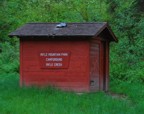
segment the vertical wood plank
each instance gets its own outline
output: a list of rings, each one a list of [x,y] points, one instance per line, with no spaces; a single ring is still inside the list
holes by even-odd
[[[103,90],[104,86],[104,42],[101,41],[100,46],[100,90]]]
[[[100,89],[100,48],[101,44],[99,40],[95,39],[93,39],[92,41],[91,39],[90,50],[90,91],[94,91],[92,92],[96,91],[99,91]]]
[[[20,39],[20,87],[24,86],[23,85],[23,42],[21,38]]]
[[[106,82],[105,87],[105,91],[108,91],[109,83],[109,42],[106,42],[106,66],[105,70],[106,74],[105,73],[106,77]]]

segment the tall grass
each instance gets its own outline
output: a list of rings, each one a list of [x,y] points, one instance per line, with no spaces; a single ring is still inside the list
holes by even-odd
[[[22,87],[24,88],[20,88],[18,83],[19,79],[19,75],[17,73],[5,74],[7,73],[4,73],[0,74],[0,114],[143,114],[144,110],[144,103],[143,99],[144,95],[144,86],[139,84],[135,85],[131,85],[128,83],[115,85],[113,82],[111,85],[111,91],[115,92],[120,94],[116,94],[116,98],[115,95],[101,92],[91,93],[85,93],[81,95],[71,92],[66,92],[55,89],[50,87],[44,88],[36,88],[32,87],[28,88]],[[121,97],[121,93],[125,95],[125,97]]]

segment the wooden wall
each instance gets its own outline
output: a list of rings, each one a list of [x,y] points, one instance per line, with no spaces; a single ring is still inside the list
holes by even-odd
[[[101,44],[99,40],[96,40],[94,39],[90,41],[90,91],[98,91],[100,88],[100,48]]]
[[[21,39],[20,42],[20,73],[21,77],[20,78],[20,82],[21,86],[24,85],[26,86],[33,85],[43,86],[48,85],[56,86],[62,89],[75,91],[80,92],[85,91],[89,91],[89,46],[89,42],[85,41],[55,41],[37,40],[25,39]],[[58,68],[54,69],[46,68],[41,68],[40,65],[39,53],[42,52],[58,52],[60,51],[65,52],[70,52],[70,59],[68,68]]]
[[[22,38],[21,40],[20,38],[20,85],[23,86],[23,85],[28,86],[34,85],[41,86],[55,86],[65,90],[80,92],[96,91],[103,90],[107,91],[108,89],[109,77],[109,42],[101,38],[94,38],[90,40],[74,40],[68,41],[63,39],[62,41],[58,41],[42,39],[33,40],[33,38],[26,39]],[[69,53],[69,61],[67,58],[66,63],[63,67],[42,67],[42,62],[40,56],[41,51],[42,52],[65,52]]]
[[[92,39],[90,42],[90,91],[97,91],[102,90],[106,91],[108,90],[109,76],[109,42],[105,40],[102,38],[97,37],[97,38]]]

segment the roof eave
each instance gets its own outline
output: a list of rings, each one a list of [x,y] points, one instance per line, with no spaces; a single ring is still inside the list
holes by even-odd
[[[95,35],[15,35],[10,34],[8,35],[10,38],[17,37],[19,38],[24,37],[93,37]]]
[[[118,44],[118,40],[116,36],[112,31],[111,26],[110,28],[109,24],[107,24],[107,27],[106,27],[109,32],[111,35],[113,39],[113,41],[117,42]]]
[[[115,35],[112,31],[108,23],[106,22],[105,21],[105,25],[94,35],[95,37],[99,35],[100,33],[106,29],[108,30],[111,36],[112,40],[111,41],[119,42],[118,41],[118,40]]]

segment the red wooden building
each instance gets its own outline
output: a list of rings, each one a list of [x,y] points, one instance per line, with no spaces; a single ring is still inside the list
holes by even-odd
[[[118,41],[114,34],[106,22],[99,23],[66,23],[68,24],[63,23],[59,24],[60,23],[29,23],[9,34],[10,37],[17,36],[20,40],[20,86],[29,86],[33,85],[42,86],[47,86],[49,85],[57,87],[64,90],[80,92],[89,92],[101,90],[108,91],[109,73],[109,44],[112,40],[116,42]]]

